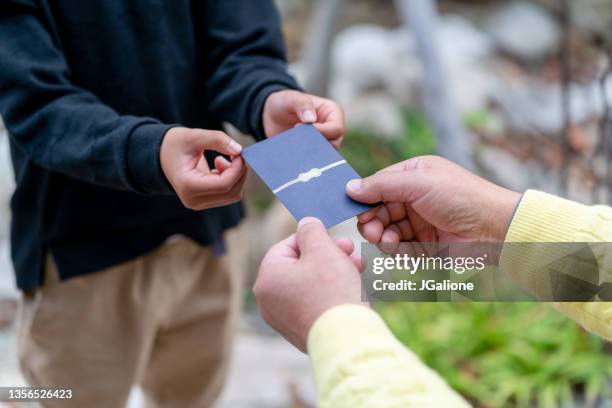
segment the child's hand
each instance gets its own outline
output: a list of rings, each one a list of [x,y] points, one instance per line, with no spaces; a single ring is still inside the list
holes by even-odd
[[[244,161],[239,155],[243,147],[223,132],[217,131],[176,127],[169,130],[164,137],[160,151],[160,160],[163,172],[184,205],[188,208],[195,210],[201,210],[230,204],[240,200],[247,171]],[[213,150],[223,154],[231,156],[231,162],[220,156],[215,159],[215,168],[211,171],[203,154],[205,150]]]
[[[285,90],[273,93],[268,97],[265,103],[262,117],[265,133],[269,137],[303,123],[312,123],[336,148],[340,148],[344,134],[344,115],[340,106],[331,100],[292,90]]]

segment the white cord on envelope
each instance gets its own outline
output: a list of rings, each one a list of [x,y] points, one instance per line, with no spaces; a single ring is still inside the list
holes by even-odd
[[[290,181],[280,186],[273,190],[273,193],[276,194],[285,189],[295,184],[302,182],[307,182],[314,178],[321,176],[323,172],[346,163],[346,160],[341,160],[328,165],[321,168],[313,168],[306,172],[299,174],[297,178]]]

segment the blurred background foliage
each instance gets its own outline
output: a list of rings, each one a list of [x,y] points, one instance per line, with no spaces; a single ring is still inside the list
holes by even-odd
[[[530,303],[389,303],[375,306],[399,340],[416,353],[427,364],[436,371],[455,389],[477,406],[486,407],[504,407],[508,406],[531,407],[583,406],[596,407],[601,398],[610,398],[609,379],[612,374],[612,357],[606,353],[604,340],[588,334],[574,323],[551,309],[549,305]]]
[[[403,110],[403,134],[393,138],[387,138],[377,137],[369,132],[354,128],[347,131],[341,153],[353,166],[361,176],[368,176],[390,165],[414,156],[431,154],[435,152],[436,144],[433,131],[422,112]]]

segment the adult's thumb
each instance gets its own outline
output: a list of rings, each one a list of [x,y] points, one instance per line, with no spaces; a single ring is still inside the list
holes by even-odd
[[[406,201],[408,197],[414,196],[412,193],[417,189],[420,183],[413,181],[407,172],[403,171],[382,171],[373,175],[363,179],[353,179],[348,182],[346,188],[347,194],[353,199],[360,202],[368,204],[374,204],[382,201],[391,202],[402,202]]]
[[[325,227],[319,219],[311,217],[302,218],[299,223],[296,235],[298,246],[302,255],[307,255],[323,247],[331,245],[335,247],[335,244],[329,236]]]

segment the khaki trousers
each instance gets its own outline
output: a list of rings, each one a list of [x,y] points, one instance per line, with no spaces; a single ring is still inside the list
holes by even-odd
[[[215,257],[210,248],[200,246],[185,238],[179,238],[144,256],[100,272],[60,282],[50,256],[47,261],[45,285],[32,295],[23,297],[18,318],[18,344],[20,365],[26,380],[33,386],[70,387],[73,391],[74,399],[43,403],[44,407],[124,407],[133,385],[139,384],[144,392],[147,407],[211,407],[220,393],[226,374],[233,330],[239,313],[242,283],[239,265],[230,265],[231,258],[226,255]],[[228,249],[238,236],[234,231],[226,236]]]

